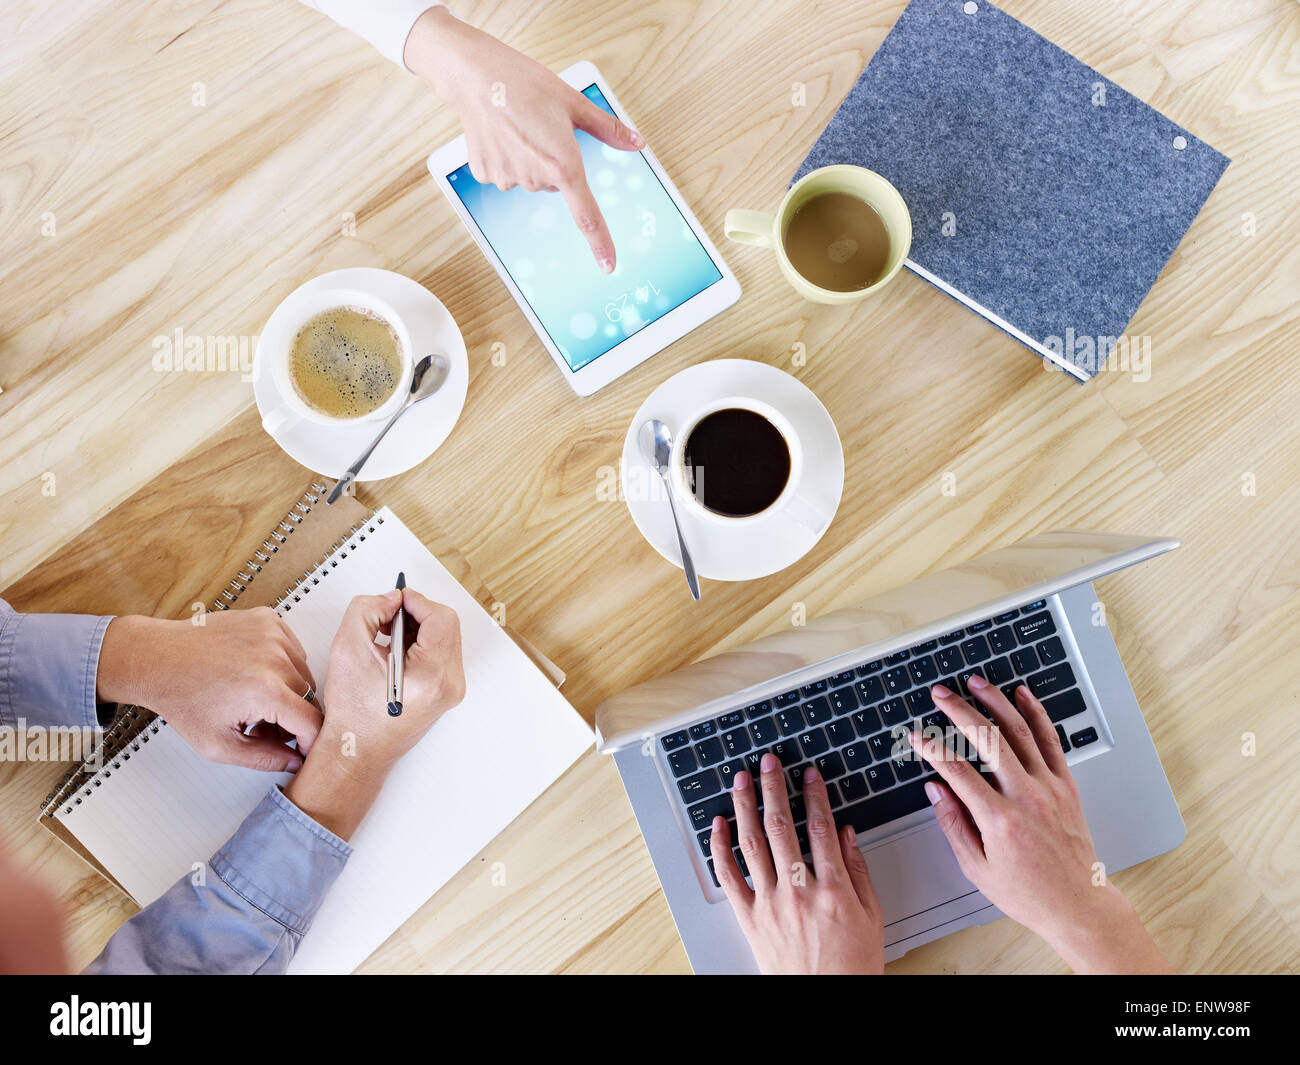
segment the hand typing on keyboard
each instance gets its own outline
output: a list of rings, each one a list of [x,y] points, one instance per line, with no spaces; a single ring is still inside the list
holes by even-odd
[[[983,773],[949,748],[937,733],[911,733],[912,744],[943,780],[926,782],[925,791],[965,876],[1004,913],[1044,938],[1076,972],[1169,972],[1173,971],[1126,899],[1106,878],[1095,851],[1076,788],[1051,719],[1041,703],[1023,685],[1016,689],[1014,707],[999,688],[976,675],[967,680],[968,688],[990,716],[983,715],[941,684],[930,689],[935,704],[975,747],[987,770]]]
[[[780,761],[769,753],[759,763],[764,814],[760,818],[753,780],[748,772],[737,773],[732,791],[740,850],[754,885],[748,886],[734,857],[728,823],[721,815],[713,820],[711,850],[715,857],[716,875],[738,917],[739,922],[763,973],[880,973],[883,969],[883,916],[852,826],[836,831],[825,782],[811,766],[801,777],[812,869],[805,865]]]

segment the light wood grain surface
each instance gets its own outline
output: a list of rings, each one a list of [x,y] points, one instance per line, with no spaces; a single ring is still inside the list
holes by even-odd
[[[565,693],[585,716],[619,688],[786,626],[797,603],[815,615],[1045,529],[1068,527],[1182,537],[1184,549],[1101,582],[1109,618],[1189,829],[1182,848],[1115,877],[1176,965],[1185,971],[1300,971],[1300,776],[1294,771],[1300,631],[1300,211],[1294,177],[1300,157],[1300,10],[1291,1],[1007,0],[1000,6],[1228,154],[1234,161],[1128,329],[1153,338],[1150,380],[1115,371],[1076,387],[1009,338],[908,273],[881,298],[849,309],[800,302],[760,250],[724,247],[745,291],[740,304],[588,401],[574,397],[423,168],[427,151],[459,130],[430,92],[334,25],[290,0],[74,0],[54,18],[34,0],[16,0],[0,16],[0,587],[18,609],[188,615],[292,500],[308,476],[262,434],[239,373],[156,373],[152,340],[165,334],[255,336],[278,301],[306,278],[343,265],[384,266],[418,279],[445,302],[466,334],[472,378],[463,419],[443,449],[414,471],[361,493],[391,506],[417,533],[446,535],[507,606],[508,621],[569,673]],[[727,207],[769,208],[903,7],[903,2],[503,2],[455,3],[461,14],[557,69],[583,57],[597,63],[715,240]],[[829,407],[846,446],[845,500],[828,535],[808,557],[777,576],[739,586],[706,582],[702,604],[691,606],[680,575],[639,539],[622,504],[596,499],[601,467],[615,466],[628,421],[648,391],[676,370],[719,355],[756,359],[794,371]],[[688,966],[612,763],[591,752],[382,947],[365,970],[684,971]],[[75,964],[87,963],[133,906],[35,825],[36,808],[60,765],[0,764],[0,835],[61,897]],[[894,972],[1059,972],[1064,967],[1036,938],[1004,920],[924,946],[889,967]]]

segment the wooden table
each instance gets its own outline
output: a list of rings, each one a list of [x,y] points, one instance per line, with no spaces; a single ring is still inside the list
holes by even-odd
[[[1193,971],[1300,970],[1300,780],[1295,771],[1300,623],[1300,376],[1300,253],[1295,175],[1300,145],[1300,12],[1286,0],[1113,0],[1004,0],[1004,8],[1231,156],[1233,163],[1128,330],[1154,339],[1150,380],[1112,371],[1079,388],[925,282],[905,273],[884,297],[846,310],[802,303],[757,249],[724,248],[745,290],[739,305],[591,399],[574,397],[423,168],[426,152],[459,128],[428,90],[325,19],[287,0],[82,0],[67,20],[23,0],[0,13],[0,388],[0,586],[18,609],[189,615],[309,478],[261,432],[240,374],[155,372],[155,336],[254,336],[279,300],[306,278],[345,265],[381,265],[420,280],[450,307],[469,344],[472,383],[462,420],[445,447],[414,471],[361,494],[391,505],[418,534],[445,533],[507,605],[509,622],[568,670],[567,696],[588,719],[601,698],[629,684],[788,623],[796,603],[812,615],[1041,530],[1067,526],[1182,536],[1183,550],[1101,583],[1110,621],[1189,829],[1182,848],[1116,877],[1177,967]],[[903,7],[901,0],[801,3],[460,2],[458,12],[557,69],[587,57],[603,70],[709,232],[718,240],[727,207],[769,207]],[[597,499],[600,468],[616,464],[627,421],[649,390],[678,369],[717,356],[745,356],[791,370],[826,402],[846,443],[847,487],[835,524],[810,556],[776,577],[736,586],[707,582],[698,607],[685,597],[681,576],[639,539],[622,504]],[[612,763],[592,752],[382,947],[365,970],[684,971],[688,966]],[[0,825],[7,843],[60,894],[76,966],[85,965],[134,907],[34,824],[37,805],[60,765],[0,765]],[[1006,920],[931,943],[891,966],[891,971],[1056,972],[1064,967],[1037,939]],[[491,883],[492,863],[505,862],[506,885]]]

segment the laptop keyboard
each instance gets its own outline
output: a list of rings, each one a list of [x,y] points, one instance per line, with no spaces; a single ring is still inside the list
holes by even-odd
[[[757,777],[762,756],[771,752],[783,765],[802,852],[809,854],[801,781],[804,770],[814,764],[825,780],[837,825],[851,824],[859,835],[929,806],[923,784],[936,776],[924,762],[911,757],[905,734],[908,728],[948,727],[949,719],[934,706],[928,688],[937,682],[966,697],[968,677],[977,672],[1009,697],[1022,682],[1041,700],[1066,751],[1095,742],[1099,732],[1077,716],[1089,710],[1048,602],[1041,600],[912,647],[659,737],[661,752],[685,820],[717,885],[709,844],[713,817],[726,817],[737,839],[730,788],[736,773],[746,770]],[[744,875],[749,873],[738,847],[734,853]],[[989,716],[972,698],[974,707]]]

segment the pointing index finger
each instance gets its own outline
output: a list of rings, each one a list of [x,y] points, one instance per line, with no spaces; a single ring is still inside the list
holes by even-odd
[[[575,224],[588,242],[599,267],[606,274],[612,273],[616,262],[613,242],[605,221],[581,169],[579,157],[579,168],[574,177],[559,187]]]

